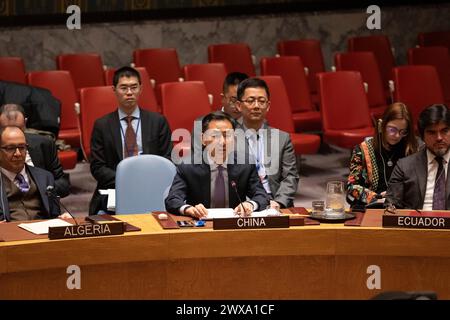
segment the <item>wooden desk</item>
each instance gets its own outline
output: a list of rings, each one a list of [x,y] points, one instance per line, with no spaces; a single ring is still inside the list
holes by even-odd
[[[431,290],[437,292],[439,299],[450,299],[450,231],[389,229],[376,228],[346,227],[341,224],[323,224],[319,226],[297,227],[283,229],[215,231],[211,229],[163,230],[150,214],[121,216],[120,218],[140,227],[142,231],[119,236],[64,240],[37,240],[0,243],[0,299],[354,299],[367,299],[383,291],[394,290]],[[68,290],[65,284],[69,275],[65,272],[69,265],[78,265],[81,269],[81,290]],[[381,268],[381,290],[369,290],[365,284],[369,276],[367,269],[372,264]]]

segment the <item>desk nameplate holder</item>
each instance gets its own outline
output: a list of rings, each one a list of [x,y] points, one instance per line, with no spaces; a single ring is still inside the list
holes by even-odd
[[[228,218],[221,218],[213,219],[213,230],[236,229],[255,229],[278,228],[289,228],[289,216],[271,216],[267,217],[250,217]]]
[[[450,229],[450,213],[430,212],[424,212],[422,213],[411,213],[410,215],[388,214],[384,214],[382,217],[382,227],[387,228],[397,228],[420,229]]]
[[[48,236],[50,240],[61,239],[81,238],[92,237],[104,236],[119,235],[123,234],[125,230],[124,223],[125,222],[119,221],[115,222],[102,222],[94,224],[84,224],[67,226],[59,227],[49,227],[49,231]]]

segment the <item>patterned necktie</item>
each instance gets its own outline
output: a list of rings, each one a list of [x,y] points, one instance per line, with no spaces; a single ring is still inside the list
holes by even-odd
[[[438,165],[438,170],[436,176],[433,197],[433,202],[432,209],[435,210],[444,210],[446,209],[445,196],[446,192],[445,187],[446,181],[445,172],[443,164],[443,158],[441,157],[436,157],[435,159],[437,162],[439,166]]]
[[[132,120],[135,118],[132,116],[128,116],[124,118],[127,122],[127,126],[125,134],[124,159],[125,158],[136,155],[138,154],[138,150],[136,134],[134,130],[132,124]]]
[[[214,207],[217,208],[225,208],[225,185],[223,173],[224,167],[220,165],[216,168],[218,169],[218,173],[215,181],[214,200]]]
[[[21,192],[25,193],[29,191],[30,187],[28,183],[26,181],[24,177],[21,173],[20,173],[16,175],[15,179],[18,183],[19,188]]]

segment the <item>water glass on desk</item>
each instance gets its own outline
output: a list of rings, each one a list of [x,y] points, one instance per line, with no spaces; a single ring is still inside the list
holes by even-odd
[[[345,215],[345,200],[344,183],[341,181],[331,181],[327,183],[326,206],[325,211],[327,215],[334,215],[332,216],[341,215]]]

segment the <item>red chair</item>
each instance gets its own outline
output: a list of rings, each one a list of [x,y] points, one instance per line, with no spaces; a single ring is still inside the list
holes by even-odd
[[[77,163],[77,153],[73,150],[66,150],[62,151],[58,151],[57,155],[64,170],[69,170],[75,168],[75,167]]]
[[[404,66],[393,68],[394,90],[394,101],[406,104],[411,112],[415,124],[421,111],[431,104],[444,103],[444,99],[438,74],[434,66],[424,65],[416,65],[412,66]]]
[[[86,160],[90,160],[90,142],[94,124],[97,119],[117,109],[117,99],[112,87],[110,86],[104,86],[100,87],[94,87],[84,88],[80,90],[80,103],[78,115],[78,123],[81,133],[81,146]]]
[[[68,144],[74,147],[80,147],[80,131],[78,127],[75,109],[75,104],[77,101],[77,95],[71,75],[68,71],[60,71],[55,70],[51,71],[30,72],[27,76],[29,85],[45,88],[51,91],[52,95],[56,97],[60,101],[61,105],[60,128],[58,138],[63,140]]]
[[[372,117],[377,119],[381,117],[387,106],[386,103],[385,95],[379,67],[373,52],[360,52],[337,53],[335,56],[335,62],[336,70],[341,71],[356,71],[360,72],[363,80],[368,86],[367,94],[369,105],[369,109]]]
[[[444,96],[446,103],[450,105],[450,59],[449,50],[445,47],[422,47],[418,48],[413,48],[408,50],[408,63],[412,65],[431,65],[435,67],[439,76],[440,83],[441,83]]]
[[[250,77],[256,76],[255,67],[253,61],[250,47],[244,43],[234,43],[230,44],[217,44],[208,46],[208,63],[224,63],[227,71],[227,74],[233,72],[241,72],[246,74]]]
[[[448,48],[450,51],[450,31],[439,31],[435,32],[427,32],[419,33],[418,36],[418,41],[420,46],[444,46]]]
[[[93,53],[79,53],[75,54],[61,54],[56,57],[56,61],[57,69],[62,70],[66,70],[71,73],[75,87],[77,90],[81,88],[97,86],[103,86],[105,85],[103,73],[103,64],[100,55]]]
[[[24,63],[22,58],[16,57],[0,57],[0,81],[6,81],[19,83],[26,84],[26,76]]]
[[[271,105],[266,117],[269,125],[289,133],[294,147],[295,153],[299,155],[302,154],[314,154],[318,152],[320,145],[320,136],[313,134],[309,134],[295,133],[295,127],[292,118],[292,114],[290,105],[284,82],[280,76],[261,76],[260,78],[266,82],[269,88]]]
[[[387,100],[390,96],[389,85],[389,80],[391,80],[392,68],[395,67],[395,59],[392,52],[392,48],[388,37],[384,35],[374,35],[370,36],[354,37],[348,39],[348,51],[352,52],[355,51],[369,51],[373,52],[377,60],[378,66],[379,66],[384,88],[385,89],[385,93]]]
[[[312,101],[318,106],[319,100],[317,89],[316,74],[320,72],[325,72],[325,69],[322,51],[320,41],[315,39],[304,39],[302,40],[290,40],[278,41],[277,46],[278,52],[280,56],[299,56],[307,70],[307,76],[311,94]]]
[[[281,76],[284,82],[289,99],[290,105],[292,109],[293,118],[296,131],[321,131],[321,117],[320,112],[314,109],[309,92],[310,92],[302,61],[299,56],[283,56],[285,57],[263,58],[261,60],[261,71],[262,75],[277,75]]]
[[[141,79],[141,83],[142,91],[138,101],[138,105],[143,109],[155,112],[161,112],[161,109],[157,102],[156,97],[153,86],[151,85],[149,76],[145,68],[141,67],[134,68],[139,72]],[[113,69],[108,69],[104,71],[105,81],[106,85],[113,85],[113,77],[116,70],[115,68],[111,68]]]
[[[343,148],[351,149],[356,145],[362,142],[366,137],[373,136],[374,130],[369,111],[367,96],[364,90],[363,82],[359,72],[351,71],[339,71],[318,74],[318,84],[321,101],[321,108],[324,137],[325,142],[336,145]]]
[[[224,79],[226,78],[227,74],[224,63],[209,63],[207,64],[191,64],[184,66],[184,75],[186,81],[203,81],[209,94],[213,97],[211,105],[212,105],[212,110],[219,110],[221,106],[221,102],[222,98],[221,96]]]

